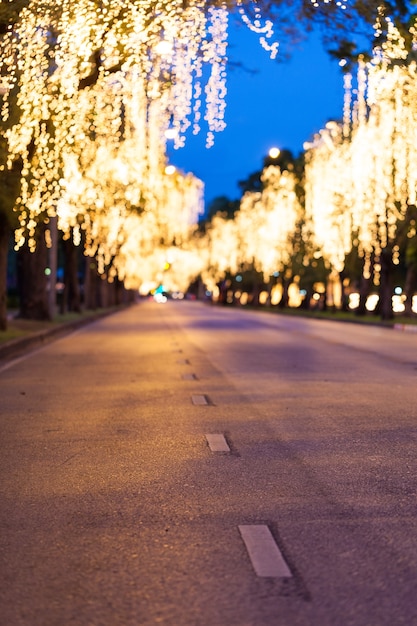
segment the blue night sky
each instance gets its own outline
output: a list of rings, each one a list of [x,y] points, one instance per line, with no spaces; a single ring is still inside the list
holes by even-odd
[[[215,197],[224,195],[236,200],[240,195],[237,182],[262,167],[262,161],[272,146],[291,150],[296,157],[303,149],[303,143],[307,141],[331,119],[341,119],[343,109],[343,77],[337,62],[330,59],[324,50],[317,35],[312,35],[294,49],[291,59],[278,62],[279,55],[273,62],[259,44],[258,36],[245,27],[230,23],[228,55],[231,61],[238,62],[255,73],[236,68],[228,70],[228,88],[226,118],[227,127],[225,131],[216,134],[214,146],[207,150],[205,146],[205,132],[189,137],[184,148],[177,150],[169,149],[170,161],[182,170],[192,172],[204,181],[206,205]]]

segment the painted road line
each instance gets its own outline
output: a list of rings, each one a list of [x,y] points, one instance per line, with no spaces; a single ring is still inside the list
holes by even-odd
[[[284,578],[291,577],[292,575],[267,525],[239,525],[239,530],[249,555],[253,567],[258,577],[267,577]]]
[[[49,347],[49,343],[41,346],[42,347],[35,348],[24,354],[11,360],[6,362],[2,365],[0,365],[0,372],[6,371],[14,366],[27,359],[31,357],[37,353]]]
[[[214,452],[230,452],[230,448],[223,434],[206,434],[205,436],[211,451]]]
[[[399,330],[407,332],[412,332],[416,333],[417,331],[417,327],[416,325],[408,324],[394,324],[393,328],[395,329],[393,330]]]
[[[193,404],[196,405],[208,405],[209,403],[207,397],[204,395],[192,395],[191,398]]]
[[[197,376],[193,373],[185,373],[187,374],[183,374],[182,377],[183,380],[197,380]]]

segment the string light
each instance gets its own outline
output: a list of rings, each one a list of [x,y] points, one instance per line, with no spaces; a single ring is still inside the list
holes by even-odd
[[[320,6],[333,4],[337,7],[342,10],[346,10],[348,5],[348,2],[344,2],[340,0],[322,0],[322,3],[318,0],[310,0],[311,4],[316,8],[319,8]]]
[[[386,21],[386,40],[376,49],[369,64],[360,59],[356,79],[358,87],[356,101],[352,103],[352,81],[350,76],[345,78],[345,94],[344,119],[342,129],[338,131],[336,125],[320,132],[309,146],[306,156],[306,205],[307,215],[314,227],[315,237],[331,267],[338,271],[343,269],[345,256],[352,248],[352,233],[356,234],[359,248],[364,260],[364,276],[370,278],[372,258],[378,259],[383,251],[391,252],[394,265],[399,263],[399,250],[396,242],[398,226],[404,222],[409,205],[415,205],[417,189],[417,71],[415,59],[408,56],[404,39],[391,21]],[[377,261],[373,267],[375,285],[379,284],[381,267]],[[376,27],[376,32],[382,32],[381,17]],[[415,39],[415,25],[409,31]]]
[[[177,148],[184,145],[186,134],[191,124],[194,133],[200,132],[202,119],[207,125],[207,147],[213,144],[215,134],[225,128],[225,116],[228,10],[225,3],[208,9],[204,0],[191,0],[185,3],[174,0],[134,0],[121,6],[109,0],[30,0],[20,13],[18,21],[0,40],[0,63],[3,133],[7,143],[7,157],[1,168],[10,168],[21,161],[21,190],[14,207],[20,222],[15,234],[17,249],[27,240],[32,251],[36,247],[35,230],[39,222],[56,215],[59,229],[77,245],[83,244],[87,255],[97,257],[99,271],[113,278],[116,272],[132,284],[143,278],[144,258],[154,258],[155,267],[159,264],[158,248],[164,249],[174,241],[187,241],[191,224],[196,221],[203,208],[203,185],[195,176],[172,171],[166,160],[166,140],[172,140]],[[260,35],[261,43],[274,57],[279,45],[272,42],[272,22],[263,19],[255,5],[255,19],[251,27]]]
[[[269,165],[262,173],[262,192],[248,192],[243,196],[236,217],[232,220],[217,216],[213,218],[208,234],[206,247],[209,251],[208,268],[203,271],[203,278],[211,291],[228,270],[234,275],[242,265],[249,265],[253,263],[256,269],[264,274],[266,281],[276,271],[282,271],[285,266],[289,264],[291,252],[291,240],[302,211],[295,190],[297,179],[293,172],[281,169],[275,165]]]
[[[168,130],[176,148],[183,146],[189,129],[200,133],[203,119],[207,126],[207,145],[212,146],[215,134],[225,128],[228,8],[223,4],[207,9],[204,0],[132,0],[122,6],[109,0],[30,0],[15,26],[0,39],[1,115],[9,154],[1,167],[11,167],[21,160],[21,189],[15,208],[21,223],[15,234],[17,247],[27,240],[31,249],[35,247],[35,228],[40,221],[57,215],[59,228],[78,243],[84,240],[87,255],[97,255],[100,272],[119,275],[134,285],[145,278],[144,266],[156,280],[162,259],[175,241],[187,242],[190,227],[202,210],[202,183],[193,176],[167,171],[166,146]],[[307,214],[330,265],[339,271],[351,244],[351,230],[357,231],[364,258],[394,242],[398,220],[403,219],[408,205],[416,200],[416,64],[408,58],[404,41],[389,21],[387,41],[377,49],[371,64],[361,59],[357,76],[357,99],[353,101],[352,77],[346,77],[343,125],[329,125],[311,142],[307,159]],[[293,174],[272,166],[263,172],[263,192],[245,195],[236,221],[215,219],[209,234],[210,270],[206,270],[208,280],[215,280],[226,270],[237,271],[239,264],[254,259],[259,270],[268,274],[289,262],[289,239],[300,213]],[[259,36],[261,44],[274,59],[278,51],[271,21],[263,16],[257,3],[238,3],[242,21]],[[191,247],[176,259],[178,267],[198,267]],[[337,8],[345,11],[348,2],[334,2]],[[313,1],[314,7],[332,3]]]
[[[241,2],[238,2],[238,10],[243,23],[252,31],[260,35],[259,40],[262,47],[268,52],[271,59],[275,59],[279,50],[279,41],[271,41],[274,35],[273,21],[267,19],[263,19],[259,6],[255,4],[253,8],[254,16],[252,19],[248,14],[248,10],[243,7]]]

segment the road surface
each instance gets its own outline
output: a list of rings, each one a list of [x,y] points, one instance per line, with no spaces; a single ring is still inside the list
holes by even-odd
[[[195,302],[145,302],[95,323],[14,361],[0,363],[0,626],[380,626],[417,625],[417,458],[417,334],[359,325],[298,318],[217,307]]]

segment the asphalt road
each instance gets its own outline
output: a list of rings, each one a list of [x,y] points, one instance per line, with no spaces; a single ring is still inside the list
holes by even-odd
[[[374,327],[280,316],[210,306],[194,302],[144,303],[98,321],[23,357],[0,365],[0,625],[5,626],[384,626],[417,625],[417,334]]]

